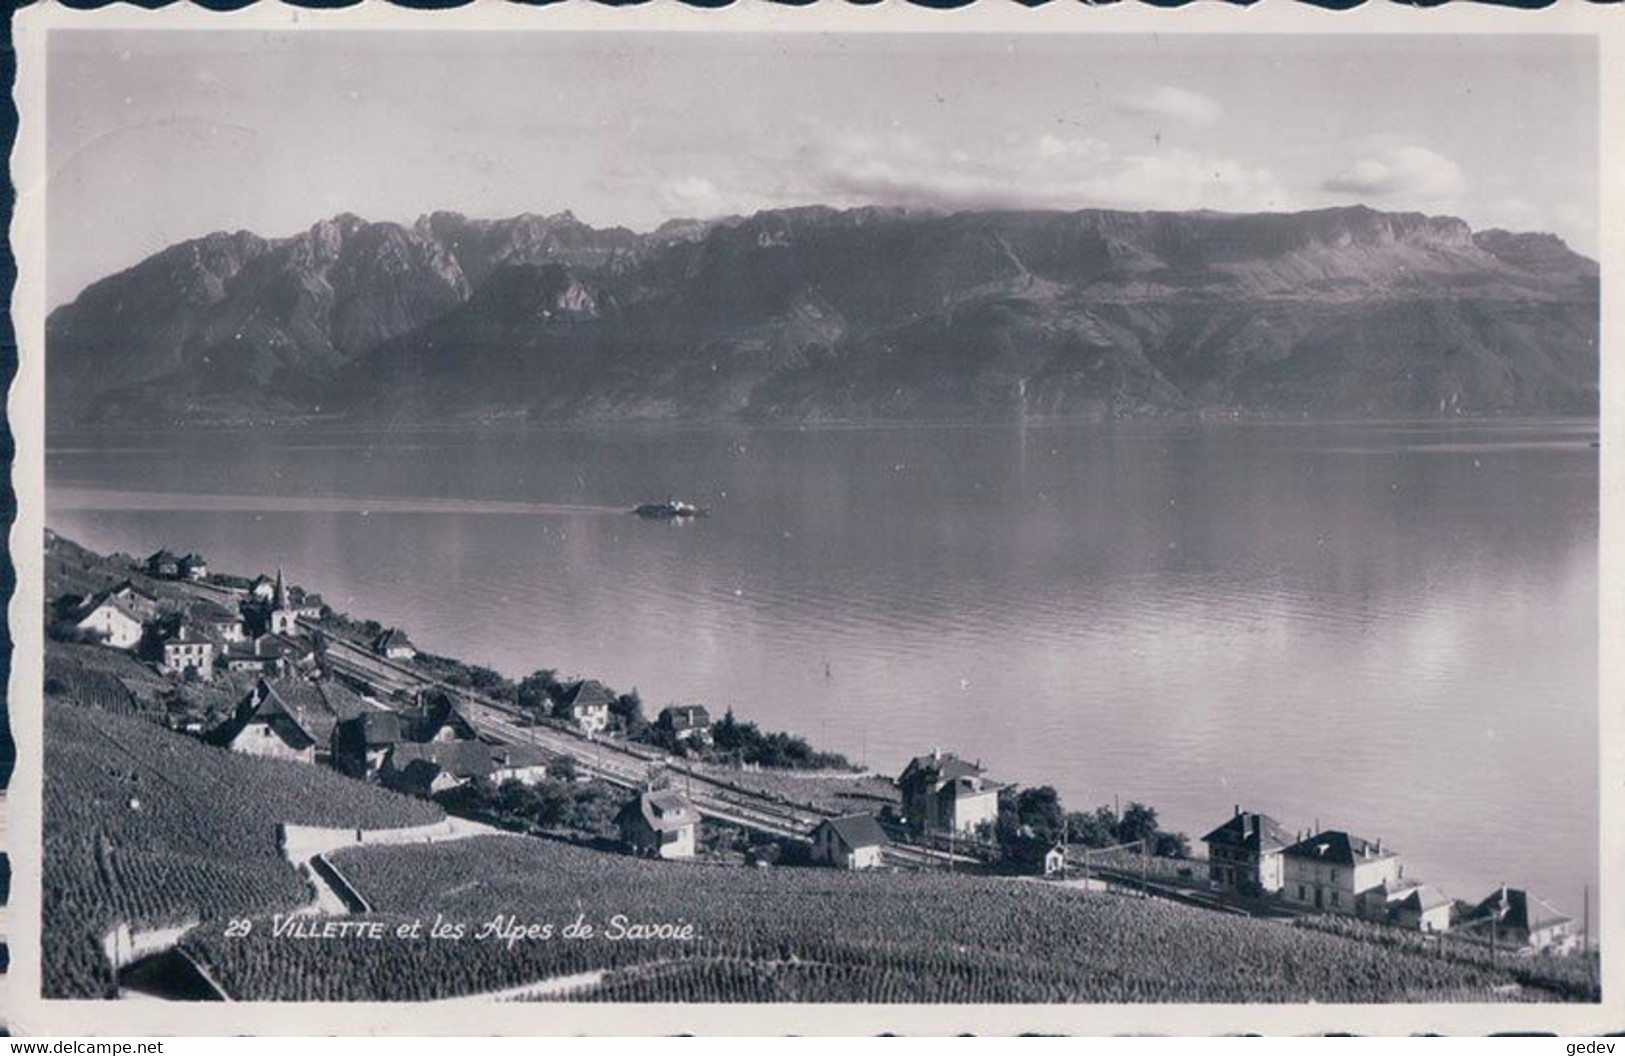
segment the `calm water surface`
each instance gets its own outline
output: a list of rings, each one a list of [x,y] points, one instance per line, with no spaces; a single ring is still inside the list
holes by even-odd
[[[702,701],[890,769],[933,744],[983,761],[996,779],[1056,785],[1071,806],[1142,798],[1195,838],[1241,803],[1299,829],[1321,822],[1392,842],[1417,874],[1473,899],[1501,880],[1534,888],[1574,913],[1597,868],[1597,458],[1594,422],[1502,424],[1219,425],[1119,424],[1055,427],[393,434],[278,431],[112,440],[55,436],[48,460],[50,526],[100,550],[201,549],[218,569],[249,573],[281,564],[337,607],[407,627],[421,647],[521,674],[545,665],[640,689],[650,713],[674,699]],[[713,506],[714,516],[685,526],[641,521],[623,510],[670,493]]]

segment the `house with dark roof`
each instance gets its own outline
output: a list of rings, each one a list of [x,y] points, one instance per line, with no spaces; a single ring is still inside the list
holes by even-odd
[[[379,780],[387,787],[410,794],[428,796],[460,787],[475,781],[491,779],[498,768],[492,745],[477,741],[451,741],[422,743],[400,742],[389,750],[379,771]]]
[[[106,591],[106,596],[119,601],[133,614],[144,622],[152,621],[158,617],[160,606],[159,600],[152,594],[135,585],[130,579],[124,579]]]
[[[266,574],[260,574],[251,581],[248,588],[248,594],[253,600],[268,604],[274,599],[276,588],[276,581]]]
[[[659,714],[657,721],[658,726],[671,732],[675,740],[680,741],[694,740],[702,743],[709,743],[711,739],[710,727],[711,721],[708,709],[701,705],[672,705],[663,709]]]
[[[485,781],[498,786],[510,780],[532,785],[545,777],[548,756],[540,749],[524,744],[500,745],[475,740],[416,742],[397,740],[381,748],[380,762],[374,771],[381,783],[396,790],[425,797],[460,787],[474,781]],[[341,730],[340,741],[346,745],[352,738],[369,737],[369,727]],[[378,722],[376,732],[379,742],[390,732],[386,724]],[[378,744],[366,749],[370,752],[380,749]],[[363,722],[371,721],[371,716],[364,716]]]
[[[180,575],[180,567],[179,558],[174,554],[166,549],[162,549],[148,556],[145,562],[146,573],[154,578],[169,579],[177,579]]]
[[[289,605],[300,619],[314,620],[319,619],[325,606],[324,600],[320,594],[308,592],[299,587],[289,587]]]
[[[881,865],[884,848],[890,843],[886,834],[873,816],[868,814],[855,814],[823,820],[812,832],[812,861],[845,869],[875,868]]]
[[[558,712],[575,723],[584,731],[590,733],[600,732],[608,728],[614,695],[603,683],[590,679],[577,682],[566,691],[559,705]]]
[[[224,651],[225,663],[229,672],[255,672],[272,677],[284,677],[313,662],[314,654],[307,644],[287,636],[267,633],[248,641],[228,643]]]
[[[404,740],[420,743],[477,740],[478,734],[472,723],[447,694],[436,691],[428,694],[416,705],[401,712]]]
[[[1385,883],[1360,894],[1357,899],[1357,915],[1369,920],[1423,932],[1442,932],[1450,930],[1452,900],[1436,887],[1414,879],[1402,879],[1391,883]]]
[[[213,674],[216,651],[216,644],[214,640],[201,632],[195,625],[183,620],[160,643],[159,669],[166,674],[179,677],[208,679]]]
[[[377,776],[391,748],[405,740],[401,715],[391,710],[369,710],[359,715],[341,722],[336,729],[334,745],[334,762],[337,767],[353,777],[368,778]]]
[[[193,581],[202,581],[208,578],[208,564],[203,556],[194,552],[183,556],[177,560],[177,576],[182,579]]]
[[[377,655],[391,660],[408,661],[416,657],[416,649],[404,631],[397,628],[389,628],[376,637],[372,644],[372,651]]]
[[[643,792],[627,802],[616,818],[623,842],[631,853],[667,859],[691,859],[696,852],[700,816],[696,808],[678,792],[671,790]]]
[[[986,778],[982,767],[934,748],[930,754],[913,758],[895,782],[902,794],[904,819],[916,832],[972,834],[983,824],[997,824],[999,786]]]
[[[520,744],[490,745],[494,766],[490,780],[497,785],[510,781],[517,781],[523,784],[532,785],[546,778],[550,756],[536,745]]]
[[[1210,883],[1218,890],[1253,895],[1271,894],[1280,891],[1284,882],[1283,850],[1293,841],[1291,835],[1273,818],[1265,814],[1242,811],[1238,803],[1232,817],[1202,838],[1208,849]]]
[[[72,618],[76,629],[96,636],[104,645],[123,650],[132,650],[141,644],[145,633],[144,620],[134,606],[114,595],[105,592],[93,596],[82,604]]]
[[[1391,848],[1385,849],[1380,840],[1373,841],[1338,830],[1327,830],[1294,843],[1283,850],[1283,897],[1287,902],[1308,909],[1351,915],[1358,911],[1358,895],[1383,885],[1396,883],[1403,877],[1403,867],[1399,855]]]
[[[246,641],[246,632],[241,613],[206,599],[200,599],[189,604],[183,617],[204,635],[221,644]]]
[[[239,706],[236,714],[209,734],[208,739],[233,751],[251,755],[309,763],[315,763],[318,737],[299,710],[288,705],[279,694],[262,679]]]
[[[327,762],[332,756],[338,725],[367,711],[370,706],[354,692],[337,683],[288,680],[274,683],[261,677],[240,704],[234,716],[211,734],[209,739],[239,752],[312,762]]]
[[[1503,885],[1479,903],[1468,916],[1468,923],[1476,925],[1475,933],[1488,936],[1492,924],[1495,930],[1494,939],[1506,947],[1532,952],[1559,954],[1573,953],[1580,939],[1574,919],[1556,908],[1553,904],[1526,891]]]

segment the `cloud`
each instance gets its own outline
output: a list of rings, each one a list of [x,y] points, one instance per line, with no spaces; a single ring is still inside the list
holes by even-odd
[[[1121,110],[1137,116],[1175,120],[1194,125],[1211,125],[1222,116],[1223,110],[1218,102],[1205,95],[1173,86],[1161,86],[1147,93],[1123,97],[1118,104]]]
[[[656,195],[663,210],[670,217],[712,217],[726,212],[724,195],[710,179],[696,175],[688,175],[680,178],[666,180],[656,189]]]
[[[1203,209],[1242,211],[1290,208],[1289,197],[1272,173],[1233,158],[1174,148],[1145,153],[1119,153],[1102,140],[1049,133],[972,157],[931,144],[904,131],[879,135],[841,131],[804,142],[786,169],[796,176],[766,195],[785,204],[816,201],[834,205],[878,204],[935,209],[1020,208],[1077,209],[1095,207],[1180,210]]]
[[[1095,159],[1103,156],[1109,152],[1109,146],[1102,141],[1091,138],[1067,138],[1052,134],[1045,134],[1038,140],[1038,152],[1046,158]]]
[[[1465,190],[1466,180],[1461,169],[1454,161],[1430,149],[1415,145],[1402,145],[1385,149],[1357,160],[1337,174],[1322,182],[1322,189],[1333,194],[1364,198],[1398,198],[1410,200],[1435,200],[1455,198]]]

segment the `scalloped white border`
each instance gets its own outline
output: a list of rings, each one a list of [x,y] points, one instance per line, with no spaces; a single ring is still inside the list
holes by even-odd
[[[987,0],[963,9],[939,12],[892,0],[865,7],[829,0],[799,8],[746,0],[713,11],[666,0],[621,9],[575,0],[540,8],[489,0],[439,12],[406,10],[369,0],[355,8],[323,12],[270,2],[223,14],[179,3],[153,12],[117,3],[94,11],[74,11],[49,1],[14,15],[19,130],[11,167],[18,198],[11,236],[19,277],[12,304],[20,357],[7,408],[17,447],[12,472],[18,513],[9,538],[18,580],[11,607],[14,653],[9,700],[18,761],[9,792],[9,840],[14,873],[9,920],[12,974],[0,989],[0,1014],[14,1033],[39,1035],[594,1034],[822,1035],[1020,1033],[1215,1035],[1251,1032],[1280,1035],[1338,1032],[1389,1035],[1425,1032],[1477,1036],[1492,1032],[1547,1031],[1571,1035],[1625,1030],[1625,832],[1625,651],[1606,644],[1625,641],[1625,564],[1619,551],[1625,500],[1618,453],[1625,445],[1621,368],[1602,355],[1600,621],[1601,891],[1595,915],[1604,953],[1603,1005],[1074,1005],[494,1005],[471,1012],[404,1003],[233,1003],[219,1006],[40,1000],[39,944],[44,470],[43,379],[45,210],[44,73],[46,34],[88,28],[243,29],[566,32],[718,32],[999,33],[1580,34],[1598,39],[1604,350],[1623,337],[1619,296],[1606,277],[1625,274],[1625,22],[1606,6],[1560,2],[1540,12],[1499,8],[1461,1],[1421,10],[1373,0],[1352,11],[1334,12],[1287,0],[1269,0],[1251,7],[1197,4],[1170,11],[1128,1],[1098,8],[1057,0],[1032,10],[1006,0]]]

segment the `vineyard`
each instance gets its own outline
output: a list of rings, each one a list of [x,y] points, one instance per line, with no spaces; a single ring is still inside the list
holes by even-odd
[[[367,943],[291,942],[270,937],[262,924],[248,938],[226,940],[217,929],[197,929],[186,947],[239,999],[415,1001],[505,990],[584,972],[609,970],[597,987],[557,996],[567,1000],[970,1002],[1335,1002],[1551,1000],[1549,992],[1511,987],[1507,972],[1272,923],[1224,916],[1159,901],[1080,892],[1038,883],[929,873],[867,874],[811,869],[749,870],[625,858],[534,839],[479,838],[431,847],[383,847],[343,851],[333,859],[391,927],[417,919],[464,923],[468,930],[462,941],[387,938]],[[505,913],[524,923],[568,924],[580,915],[601,929],[595,939],[475,939],[480,924]],[[698,926],[697,938],[606,941],[601,931],[616,913],[640,923],[688,921]]]
[[[246,757],[204,745],[143,720],[52,699],[45,714],[44,991],[52,998],[107,996],[114,985],[98,937],[121,921],[138,928],[197,919],[208,921],[298,906],[310,898],[308,887],[277,850],[277,825],[282,822],[336,826],[397,827],[437,821],[439,809],[310,766]]]
[[[898,810],[901,806],[900,795],[890,779],[881,776],[829,772],[814,774],[766,768],[756,771],[740,771],[718,766],[695,766],[695,772],[743,791],[764,795],[778,802],[835,814],[876,812],[888,805]],[[681,774],[684,764],[678,763],[673,768],[674,777]]]
[[[116,675],[104,669],[88,666],[64,650],[47,647],[45,658],[44,689],[47,696],[63,698],[115,714],[134,716],[140,709],[136,696]]]
[[[1462,929],[1444,933],[1426,935],[1413,931],[1355,919],[1327,916],[1309,916],[1296,919],[1296,926],[1319,932],[1354,937],[1387,947],[1459,962],[1497,966],[1521,984],[1541,988],[1575,1001],[1600,1001],[1600,959],[1595,952],[1568,956],[1520,955],[1503,947],[1498,951],[1492,949],[1487,929]]]

